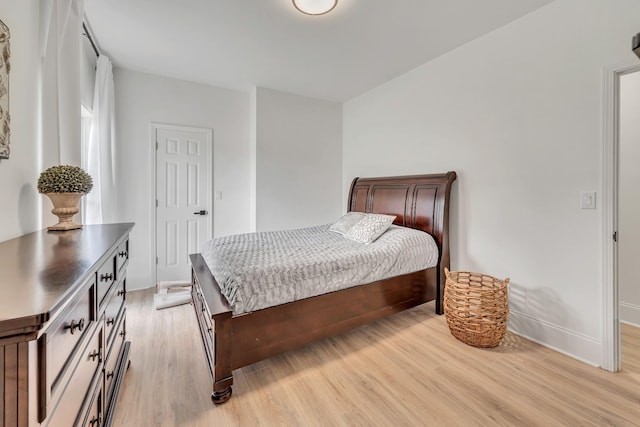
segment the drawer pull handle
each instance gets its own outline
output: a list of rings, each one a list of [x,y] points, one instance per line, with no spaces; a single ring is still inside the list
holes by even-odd
[[[117,291],[117,296],[121,296],[125,294],[127,292],[123,289]]]
[[[118,256],[122,257],[126,257],[127,256],[127,252],[125,251],[121,251],[123,252],[119,252],[118,255]]]
[[[112,319],[107,319],[106,321],[106,325],[109,326],[114,324],[115,320],[115,318],[110,318]]]
[[[112,372],[107,373],[106,378],[108,380],[110,380],[114,375],[114,371],[110,371]]]
[[[75,320],[71,320],[70,324],[64,327],[64,329],[69,329],[70,334],[74,334],[74,332],[77,328],[78,331],[82,331],[84,328],[85,324],[85,320],[86,319],[82,318],[77,322]]]
[[[102,281],[108,281],[113,280],[113,273],[109,273],[107,274],[101,274],[100,279]]]
[[[124,330],[122,331],[121,331],[119,335],[124,338],[126,335],[126,331]]]
[[[206,330],[210,333],[212,332],[212,328],[210,327]]]
[[[97,357],[100,362],[100,357],[101,353],[100,350],[95,350],[90,354],[87,356],[94,362]]]
[[[98,426],[100,426],[101,422],[101,417],[95,416],[89,421],[89,425],[92,427],[95,425]]]

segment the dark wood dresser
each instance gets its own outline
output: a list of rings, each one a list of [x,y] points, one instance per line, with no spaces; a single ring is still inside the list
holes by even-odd
[[[107,426],[111,424],[117,398],[128,361],[130,343],[126,339],[126,269],[129,257],[129,235],[134,223],[85,225],[83,229],[59,232],[39,231],[0,243],[0,426]]]

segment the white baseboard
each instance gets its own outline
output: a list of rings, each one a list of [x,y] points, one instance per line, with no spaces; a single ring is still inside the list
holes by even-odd
[[[622,323],[630,324],[631,325],[640,327],[640,306],[631,303],[619,302],[619,318]]]
[[[510,309],[508,327],[510,331],[516,334],[549,348],[593,366],[602,367],[603,350],[601,341],[557,325],[530,316]]]
[[[132,277],[127,277],[127,290],[130,291],[140,290],[152,288],[156,288],[156,284],[147,277],[142,278]]]
[[[621,319],[620,323],[629,325],[635,327],[640,328],[640,324],[635,324],[630,322],[622,321]]]

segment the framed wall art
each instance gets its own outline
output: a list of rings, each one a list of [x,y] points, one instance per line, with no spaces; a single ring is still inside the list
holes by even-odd
[[[10,126],[9,103],[9,83],[10,61],[10,32],[8,27],[0,20],[0,159],[8,159],[10,152]]]

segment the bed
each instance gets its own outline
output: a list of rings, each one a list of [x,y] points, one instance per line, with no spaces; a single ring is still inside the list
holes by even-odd
[[[395,215],[394,224],[427,232],[433,237],[438,249],[437,264],[432,267],[270,307],[236,314],[230,302],[223,294],[202,253],[190,255],[192,267],[192,300],[201,335],[205,355],[212,381],[212,401],[218,404],[225,402],[231,397],[234,370],[299,347],[323,338],[329,337],[424,303],[435,300],[436,313],[443,314],[444,269],[450,267],[449,240],[449,201],[451,187],[456,178],[456,172],[438,174],[375,178],[355,178],[351,185],[348,200],[348,211]]]

